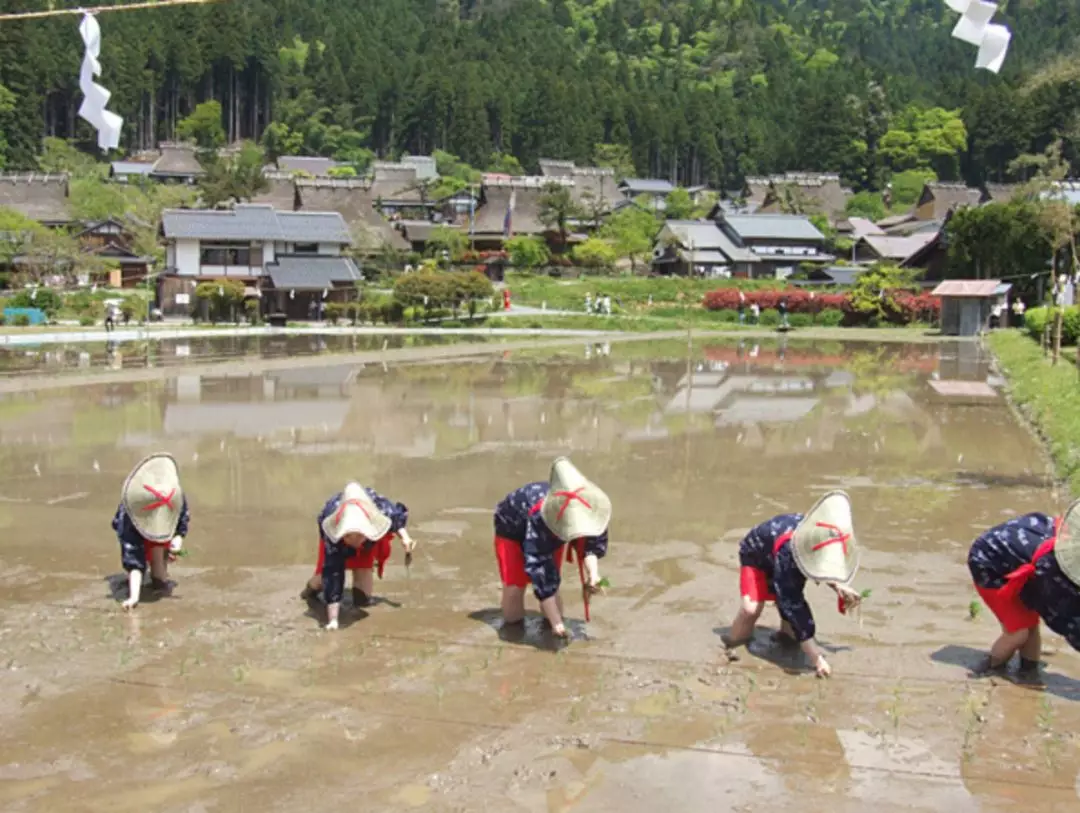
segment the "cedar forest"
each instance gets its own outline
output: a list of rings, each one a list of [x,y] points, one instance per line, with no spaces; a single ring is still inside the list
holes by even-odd
[[[634,174],[731,189],[748,175],[795,170],[839,172],[855,189],[880,189],[891,174],[912,169],[970,183],[1009,180],[1012,159],[1062,141],[1064,159],[1075,168],[1080,160],[1080,70],[1075,65],[1080,6],[1075,0],[1030,0],[1005,4],[1003,18],[1015,35],[1001,75],[975,70],[971,48],[948,37],[955,19],[942,0],[501,0],[226,0],[217,4],[102,15],[104,85],[114,93],[109,106],[125,117],[122,147],[131,152],[177,136],[178,125],[204,101],[219,101],[223,139],[260,141],[271,159],[280,154],[324,155],[352,163],[360,172],[374,158],[445,151],[478,168],[533,170],[542,156],[615,166],[620,175]],[[82,52],[75,17],[0,22],[0,164],[8,170],[36,168],[44,136],[71,139],[93,151],[93,133],[76,115],[81,99],[77,81]],[[9,12],[77,3],[15,0],[4,7]]]

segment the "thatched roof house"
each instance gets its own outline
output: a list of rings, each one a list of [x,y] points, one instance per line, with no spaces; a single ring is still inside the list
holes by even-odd
[[[573,187],[573,181],[567,178],[545,177],[531,177],[499,178],[487,176],[481,188],[481,204],[476,215],[476,224],[472,232],[478,237],[503,237],[506,218],[512,197],[515,204],[511,216],[511,230],[513,235],[541,235],[550,230],[539,219],[540,200],[551,185]]]
[[[780,175],[774,175],[767,178],[747,178],[745,197],[758,213],[825,214],[833,224],[845,218],[846,204],[852,192],[841,184],[839,175],[824,173],[799,173],[791,172]]]
[[[70,224],[73,220],[69,204],[69,175],[62,174],[20,173],[0,175],[0,206],[12,209],[31,219],[48,226],[64,226]]]
[[[919,220],[943,220],[951,211],[968,206],[978,206],[989,198],[983,190],[976,187],[969,187],[962,183],[938,182],[927,182],[924,187],[919,199],[913,208],[914,217]]]
[[[407,251],[410,247],[405,238],[374,207],[375,200],[372,193],[373,184],[369,181],[352,179],[300,179],[295,180],[297,210],[316,212],[337,212],[343,217],[358,248],[373,252],[387,245],[398,250]]]

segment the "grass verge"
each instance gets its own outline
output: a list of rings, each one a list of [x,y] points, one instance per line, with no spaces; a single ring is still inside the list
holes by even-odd
[[[1019,410],[1033,425],[1048,447],[1057,477],[1066,482],[1072,495],[1080,494],[1080,384],[1075,366],[1064,361],[1052,366],[1035,342],[1018,330],[1003,330],[990,333],[988,341],[1009,383],[1009,393]]]
[[[583,310],[586,295],[610,296],[616,306],[628,311],[647,306],[650,301],[655,305],[666,304],[699,305],[707,292],[724,287],[737,287],[747,290],[784,288],[785,282],[773,280],[733,280],[666,277],[608,277],[590,276],[573,279],[561,279],[540,275],[510,272],[506,276],[506,285],[511,291],[515,304],[538,306],[545,302],[548,308],[556,310]]]

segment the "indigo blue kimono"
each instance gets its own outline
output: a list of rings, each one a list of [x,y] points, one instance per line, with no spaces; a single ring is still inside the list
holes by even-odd
[[[1038,547],[1054,535],[1055,518],[1041,513],[1030,513],[991,528],[975,540],[969,552],[968,564],[974,583],[981,588],[998,589],[1005,585],[1007,574],[1031,562]],[[1080,588],[1068,579],[1059,566],[1054,552],[1050,551],[1035,562],[1035,574],[1019,592],[1021,602],[1040,616],[1049,628],[1065,638],[1074,649],[1080,650]]]
[[[345,579],[346,561],[358,553],[356,549],[341,542],[333,542],[325,535],[322,525],[323,521],[337,510],[343,496],[339,492],[327,501],[317,518],[318,533],[323,549],[323,567],[322,574],[324,598],[327,604],[339,603],[343,597]],[[365,487],[365,491],[379,510],[391,520],[389,534],[394,534],[405,528],[408,520],[408,509],[403,503],[395,503],[379,494],[371,488]],[[367,540],[362,548],[366,551],[377,545],[378,540]]]
[[[145,572],[148,566],[145,547],[145,541],[127,514],[121,501],[112,520],[112,528],[116,533],[121,547],[122,565],[126,572],[137,570]],[[177,527],[173,535],[187,537],[190,518],[188,503],[185,495],[183,501]]]
[[[782,619],[789,623],[799,643],[814,638],[816,628],[812,612],[804,596],[806,578],[796,564],[790,543],[784,544],[774,556],[773,552],[777,539],[794,531],[803,518],[802,514],[795,513],[776,516],[752,528],[741,542],[739,548],[740,566],[752,567],[764,572],[767,577],[770,591],[776,596],[776,605]]]
[[[550,489],[548,482],[536,482],[525,485],[507,495],[496,507],[494,515],[494,529],[497,536],[519,543],[522,547],[525,570],[534,587],[534,592],[538,600],[542,601],[555,595],[559,589],[562,578],[555,564],[555,553],[565,543],[547,528],[539,512],[539,505]],[[594,555],[601,559],[607,554],[608,534],[606,529],[600,536],[584,538],[585,555]]]

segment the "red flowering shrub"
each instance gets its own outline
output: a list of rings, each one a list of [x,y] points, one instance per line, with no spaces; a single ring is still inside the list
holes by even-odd
[[[861,324],[867,321],[867,316],[854,308],[850,295],[842,293],[819,293],[798,289],[743,291],[733,288],[721,288],[704,294],[703,306],[710,311],[737,310],[741,301],[747,309],[753,304],[757,304],[761,310],[776,309],[782,299],[786,300],[789,313],[818,314],[825,310],[840,310],[846,315],[845,324]],[[899,324],[906,324],[917,321],[932,322],[940,317],[940,300],[925,293],[918,294],[907,291],[893,291],[888,296],[889,321]]]

